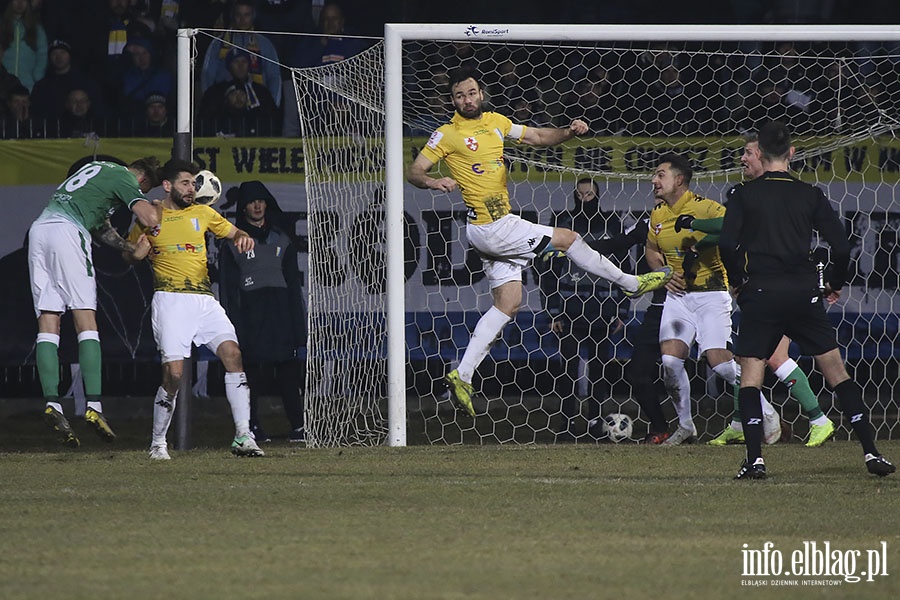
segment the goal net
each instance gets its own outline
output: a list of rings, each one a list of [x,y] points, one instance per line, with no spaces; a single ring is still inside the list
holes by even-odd
[[[590,133],[559,146],[542,148],[506,143],[505,156],[514,211],[544,225],[566,221],[578,180],[599,191],[597,218],[572,220],[571,226],[593,240],[627,231],[654,206],[649,177],[659,156],[672,150],[689,158],[695,170],[692,190],[719,201],[740,180],[744,135],[768,120],[783,120],[791,128],[798,151],[792,167],[803,180],[822,186],[842,216],[854,249],[849,284],[839,303],[829,309],[842,350],[869,403],[879,438],[897,435],[898,324],[896,298],[900,274],[897,245],[900,216],[894,197],[900,166],[898,95],[900,51],[896,33],[883,28],[685,28],[677,33],[652,27],[534,26],[485,27],[449,26],[389,26],[386,43],[327,67],[290,70],[300,115],[308,220],[309,368],[306,386],[308,428],[313,445],[407,443],[393,434],[399,418],[411,443],[594,443],[603,437],[602,416],[623,412],[634,419],[633,440],[643,438],[648,423],[635,398],[635,374],[629,371],[632,349],[650,299],[629,301],[608,287],[543,259],[524,272],[523,308],[498,338],[474,376],[476,419],[454,412],[441,379],[459,362],[476,321],[493,303],[479,258],[465,240],[466,211],[459,194],[438,194],[405,185],[401,175],[435,128],[451,119],[447,73],[457,66],[472,65],[482,75],[488,108],[528,126],[566,126],[576,117],[588,121]],[[693,354],[689,364],[695,420],[702,441],[718,434],[732,414],[731,392]],[[766,390],[796,442],[806,435],[810,424],[784,386],[769,374]],[[558,329],[554,296],[588,288],[600,299]],[[826,414],[840,421],[833,396],[809,359],[790,352],[807,374]],[[631,273],[643,259],[641,245],[611,257]],[[675,414],[655,370],[655,391],[667,417]],[[848,424],[841,425],[838,436],[850,437]],[[450,175],[440,163],[435,172]]]

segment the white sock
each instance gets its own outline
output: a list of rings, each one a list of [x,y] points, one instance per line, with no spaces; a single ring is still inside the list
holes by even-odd
[[[728,383],[733,386],[738,383],[740,375],[740,365],[734,359],[712,366],[715,373]],[[760,390],[760,398],[762,409],[764,415],[772,415],[777,413],[774,408]],[[735,427],[738,431],[742,431],[742,427],[740,428]],[[733,428],[735,421],[732,421]]]
[[[92,409],[99,413],[103,413],[102,406],[102,402],[100,401],[90,401],[88,402],[87,403],[87,408]]]
[[[177,391],[170,396],[163,387],[159,386],[154,400],[153,415],[153,428],[151,445],[156,445],[167,446],[167,433],[171,423],[175,407],[177,395]]]
[[[63,412],[62,405],[58,402],[46,402],[46,407],[51,407],[58,411],[60,414],[64,414]]]
[[[250,389],[244,372],[226,372],[224,377],[226,397],[230,405],[236,430],[235,437],[239,438],[249,434],[250,408]]]
[[[680,426],[689,430],[694,429],[691,411],[690,384],[689,378],[684,365],[685,360],[669,355],[662,355],[662,361],[664,369],[664,383],[674,403]]]
[[[809,421],[813,425],[821,426],[826,424],[830,420],[823,414],[816,418]]]
[[[608,280],[631,292],[637,291],[639,284],[636,276],[625,273],[604,256],[593,249],[579,235],[565,253],[574,264],[588,272]]]
[[[467,347],[458,367],[460,378],[467,383],[471,383],[475,370],[485,357],[497,336],[512,318],[493,306],[479,318],[479,320],[471,336]]]

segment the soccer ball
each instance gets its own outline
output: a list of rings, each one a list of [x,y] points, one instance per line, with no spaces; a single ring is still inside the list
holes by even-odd
[[[195,179],[195,198],[194,200],[196,204],[211,205],[215,204],[221,195],[222,187],[220,180],[215,174],[208,170],[201,170],[197,175]]]
[[[607,415],[603,419],[603,431],[611,442],[618,443],[630,439],[633,429],[633,422],[630,416],[620,413],[615,413]]]

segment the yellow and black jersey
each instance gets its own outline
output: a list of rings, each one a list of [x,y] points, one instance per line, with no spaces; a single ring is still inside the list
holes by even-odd
[[[683,272],[683,262],[685,251],[704,238],[707,234],[686,228],[676,233],[674,226],[678,215],[690,215],[698,219],[710,219],[723,217],[727,209],[721,204],[688,191],[671,207],[665,202],[658,204],[651,213],[648,241],[657,245],[664,255],[667,263],[677,271]],[[699,258],[695,264],[696,277],[693,281],[687,280],[687,291],[719,291],[728,289],[728,281],[725,269],[717,245],[699,250]]]
[[[434,163],[444,160],[458,185],[469,212],[469,221],[474,224],[490,223],[508,214],[511,209],[507,185],[507,170],[503,160],[504,141],[515,125],[505,116],[492,112],[484,112],[479,119],[467,119],[456,113],[450,123],[440,127],[432,134],[421,153]],[[520,141],[526,130],[525,126],[516,126],[516,141]]]

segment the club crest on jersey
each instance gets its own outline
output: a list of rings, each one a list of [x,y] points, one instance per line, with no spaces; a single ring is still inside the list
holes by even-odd
[[[478,147],[478,143],[476,137],[468,137],[463,140],[465,144],[472,152],[477,151]]]
[[[658,235],[659,235],[662,229],[662,225],[661,223],[657,223],[654,227],[655,234]]]
[[[191,218],[190,221],[194,230],[196,231],[200,231],[200,227],[199,220],[198,218]]]

